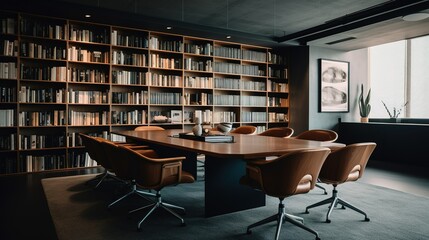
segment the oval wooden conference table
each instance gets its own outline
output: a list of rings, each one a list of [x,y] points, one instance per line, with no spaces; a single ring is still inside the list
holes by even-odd
[[[186,161],[183,162],[183,169],[191,173],[196,177],[196,162],[197,154],[205,154],[205,216],[209,217],[262,206],[265,206],[265,195],[264,193],[239,184],[239,180],[245,173],[246,161],[263,158],[269,156],[275,156],[298,150],[325,147],[333,149],[346,146],[340,143],[330,143],[289,138],[281,138],[253,135],[234,134],[228,133],[234,137],[234,143],[213,143],[181,138],[177,135],[184,131],[176,128],[175,130],[155,131],[114,131],[111,133],[127,137],[127,141],[134,141],[141,142],[150,146],[164,153],[178,154],[186,156]]]

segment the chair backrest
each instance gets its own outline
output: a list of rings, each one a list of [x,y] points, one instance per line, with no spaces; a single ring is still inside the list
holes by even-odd
[[[251,135],[256,133],[257,129],[255,126],[247,125],[245,126],[240,126],[230,131],[230,133],[242,134],[246,134]]]
[[[164,128],[157,126],[140,126],[138,127],[137,127],[133,130],[138,131],[144,131],[159,130],[165,130]]]
[[[311,129],[313,130],[308,130],[301,133],[294,138],[298,139],[313,140],[317,141],[330,142],[334,142],[337,140],[338,136],[338,135],[335,131],[331,130],[323,129]]]
[[[98,164],[103,165],[104,161],[103,162],[104,159],[100,156],[99,155],[99,151],[97,150],[98,144],[97,146],[97,142],[93,137],[83,133],[79,133],[80,138],[82,139],[82,143],[85,147],[85,149],[87,152],[90,158],[96,161]]]
[[[355,181],[362,177],[368,161],[374,150],[376,146],[376,143],[370,142],[363,143],[359,143],[351,144],[339,149],[334,151],[329,155],[324,164],[319,175],[320,181],[333,184],[339,184],[348,181]]]
[[[270,128],[263,132],[258,134],[258,135],[263,136],[268,136],[284,138],[288,138],[292,136],[294,132],[294,131],[292,128],[288,127],[278,127],[274,128]]]
[[[261,172],[261,176],[262,190],[268,195],[281,198],[297,194],[306,193],[313,189],[317,181],[318,176],[322,166],[326,158],[330,152],[330,149],[326,148],[320,148],[318,149],[310,149],[292,152],[281,156],[271,161],[264,161],[264,163],[258,166]]]
[[[118,145],[111,141],[106,140],[106,141],[101,142],[102,149],[105,153],[107,157],[107,161],[111,164],[112,168],[116,175],[118,177],[122,179],[127,180],[133,179],[133,170],[129,159],[120,154],[120,152],[118,149]],[[138,150],[143,153],[154,156],[154,151],[150,149],[145,149],[141,150]]]
[[[148,152],[142,152],[133,150],[133,149],[122,146],[118,146],[118,153],[122,159],[128,159],[130,162],[130,166],[132,170],[132,174],[138,185],[145,188],[159,190],[165,186],[177,184],[181,182],[182,166],[182,162],[186,157],[159,158],[155,152],[148,154]]]

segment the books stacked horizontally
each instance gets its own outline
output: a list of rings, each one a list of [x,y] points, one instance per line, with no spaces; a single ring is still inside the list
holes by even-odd
[[[233,143],[234,141],[234,136],[229,135],[217,134],[211,134],[199,136],[196,136],[192,133],[179,133],[179,138],[181,138],[199,141],[214,143]]]

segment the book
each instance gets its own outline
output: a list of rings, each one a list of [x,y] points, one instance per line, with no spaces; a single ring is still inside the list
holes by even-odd
[[[179,138],[181,138],[199,141],[214,143],[233,143],[234,141],[234,136],[228,135],[218,134],[212,135],[208,135],[196,136],[192,133],[179,133]]]

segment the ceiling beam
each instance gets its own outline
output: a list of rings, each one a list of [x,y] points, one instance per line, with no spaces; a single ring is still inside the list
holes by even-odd
[[[412,0],[395,0],[384,3],[359,11],[328,21],[323,24],[301,31],[280,37],[273,38],[274,40],[280,43],[284,42],[293,41],[297,42],[302,45],[304,45],[308,42],[317,39],[358,28],[394,18],[425,10],[429,8],[429,0],[422,0],[418,1]]]

